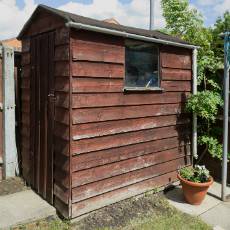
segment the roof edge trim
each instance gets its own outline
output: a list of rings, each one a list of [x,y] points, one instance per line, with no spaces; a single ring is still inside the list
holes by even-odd
[[[168,45],[186,48],[191,49],[197,49],[200,47],[198,46],[192,45],[175,42],[165,40],[161,39],[153,38],[135,34],[117,30],[100,27],[85,24],[73,22],[68,22],[64,25],[71,28],[82,29],[90,31],[98,32],[111,35],[129,38],[145,41]]]

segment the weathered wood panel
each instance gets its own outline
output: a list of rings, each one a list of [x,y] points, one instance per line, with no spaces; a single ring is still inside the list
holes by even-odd
[[[55,49],[55,54],[54,59],[58,61],[68,61],[70,57],[68,56],[70,56],[69,51],[69,46],[68,44],[66,45],[57,46]]]
[[[53,30],[57,28],[63,27],[65,22],[64,21],[64,20],[57,16],[55,16],[47,12],[43,11],[41,13],[40,11],[36,17],[26,30],[24,34],[23,33],[23,37],[30,37],[30,36],[39,34]]]
[[[86,77],[95,77],[114,78],[122,78],[123,80],[124,74],[124,65],[122,64],[112,64],[97,62],[80,61],[78,62],[73,62],[72,68],[72,72],[73,76]]]
[[[146,129],[150,129],[160,127],[176,125],[181,124],[185,124],[190,122],[190,120],[186,115],[178,117],[177,115],[172,115],[170,116],[147,117],[144,118],[130,119],[112,121],[108,121],[95,123],[88,123],[84,124],[74,125],[72,129],[73,139],[75,140],[87,138],[91,138],[101,136],[116,134],[120,133],[124,133],[132,131],[137,131]]]
[[[30,87],[30,78],[28,77],[26,78],[22,78],[21,81],[21,88],[24,89],[29,89]]]
[[[129,172],[134,171],[141,169],[145,169],[148,167],[158,164],[162,164],[163,162],[167,162],[179,158],[184,157],[187,153],[185,152],[183,147],[179,147],[181,148],[177,148],[161,151],[163,152],[158,152],[125,160],[113,163],[92,168],[76,172],[73,173],[72,178],[72,187],[75,187],[101,180],[112,177]],[[161,174],[160,170],[158,173]],[[149,172],[149,169],[146,170]],[[143,180],[145,179],[147,178],[143,178]],[[148,174],[151,175],[151,173]]]
[[[120,92],[122,91],[124,87],[124,83],[123,79],[117,79],[95,78],[90,78],[84,77],[86,78],[73,78],[73,84],[72,82],[73,88],[73,92],[76,93],[87,93],[92,92],[94,93],[99,92],[103,93],[104,92]]]
[[[143,181],[169,172],[169,171],[176,170],[179,166],[190,163],[190,159],[185,160],[183,155],[179,156],[177,155],[178,159],[167,161],[161,164],[157,164],[152,166],[152,163],[155,163],[154,155],[150,155],[150,156],[140,159],[140,164],[143,168],[139,169],[137,164],[133,163],[134,171],[129,172],[125,174],[125,167],[117,169],[124,172],[120,175],[91,183],[78,187],[74,188],[72,192],[73,202],[77,202],[111,191]],[[143,159],[143,164],[141,161]],[[150,161],[153,160],[153,162]],[[123,161],[121,164],[122,165]]]
[[[137,143],[150,141],[160,139],[171,137],[173,137],[184,134],[184,139],[188,133],[189,129],[189,127],[184,125],[180,126],[173,126],[157,128],[153,129],[143,130],[132,132],[118,134],[107,136],[97,137],[89,139],[83,139],[76,141],[73,142],[71,152],[72,150],[72,154],[78,154],[105,149],[106,149],[133,144]]]
[[[22,79],[25,78],[29,79],[31,74],[31,66],[30,65],[27,65],[23,66],[21,73],[21,77]]]
[[[26,88],[22,91],[21,96],[22,101],[25,101],[30,102],[30,89]]]
[[[64,217],[68,219],[70,217],[69,206],[70,205],[68,205],[60,199],[58,198],[60,197],[56,196],[54,198],[54,207],[57,209],[58,213],[59,213]]]
[[[22,51],[23,53],[30,52],[30,39],[28,38],[29,39],[24,39],[20,42],[22,42]]]
[[[174,92],[191,92],[191,81],[162,81],[161,86],[165,91]]]
[[[54,127],[54,135],[65,140],[69,140],[69,125],[68,125],[61,123],[60,123],[56,121],[54,125],[55,129]]]
[[[55,34],[55,44],[56,46],[65,44],[69,44],[70,40],[70,32],[69,28],[65,27],[61,27],[61,28],[56,29]]]
[[[67,124],[71,123],[69,121],[69,110],[64,108],[58,107],[56,107],[55,110],[55,121],[57,121],[61,123],[69,125]]]
[[[57,197],[68,206],[69,200],[69,190],[65,188],[63,188],[57,184],[55,182],[54,184],[54,195]]]
[[[157,140],[141,143],[115,148],[104,150],[96,151],[88,153],[78,155],[74,155],[72,162],[72,171],[78,171],[99,166],[132,158],[138,157],[144,155],[162,151],[179,147],[183,147],[188,155],[190,151],[185,145],[191,144],[189,140],[184,140],[178,137],[174,137],[170,138]]]
[[[74,43],[73,48],[73,60],[84,61],[102,62],[113,63],[123,63],[124,61],[125,56],[125,52],[124,46],[114,46],[109,44],[97,43],[89,42],[80,40],[76,40]]]
[[[69,92],[69,78],[65,77],[56,77],[55,80],[55,91]]]
[[[191,50],[181,48],[169,47],[163,47],[161,50],[161,66],[165,68],[169,68],[186,69],[191,70],[192,68],[192,54]]]
[[[128,198],[132,196],[135,196],[158,187],[165,186],[172,183],[172,182],[176,180],[176,173],[174,170],[173,172],[167,173],[160,176],[155,177],[135,184],[106,193],[77,203],[74,203],[72,207],[72,216],[73,218],[84,214],[100,208],[111,204]]]
[[[20,142],[21,154],[21,161],[22,173],[23,177],[29,185],[30,183],[31,185],[32,177],[31,165],[32,163],[31,159],[30,144],[30,107],[31,102],[30,101],[31,73],[31,67],[30,60],[31,62],[30,51],[30,40],[28,39],[23,39],[22,42],[22,68],[20,85],[21,91],[21,99],[20,97],[21,105],[21,119],[20,124],[21,122],[20,138],[21,144]]]
[[[54,138],[54,142],[53,146],[54,150],[54,179],[53,183],[54,193],[54,205],[58,211],[63,217],[69,218],[71,214],[70,213],[70,201],[71,197],[70,172],[70,140],[70,95],[70,66],[69,62],[70,58],[70,33],[69,28],[64,27],[56,30],[55,40],[54,71],[55,78],[54,85],[55,102],[54,127],[54,133],[53,131]]]
[[[72,31],[73,33],[71,34],[73,46],[77,44],[82,44],[80,43],[91,45],[102,45],[112,47],[119,47],[123,46],[124,48],[124,39],[121,37],[100,33],[88,31],[79,31],[81,32]],[[98,51],[100,49],[99,47]]]
[[[145,93],[141,94],[135,93],[126,94],[120,93],[101,94],[97,93],[93,94],[73,94],[73,102],[72,107],[75,108],[94,107],[117,106],[138,105],[157,104],[161,104],[178,103],[185,102],[187,97],[190,93],[178,92],[167,92],[162,95],[162,93],[151,93],[147,94]]]
[[[69,108],[69,93],[67,92],[56,91],[55,94],[56,97],[55,104],[56,107]]]
[[[55,76],[58,76],[69,77],[70,73],[69,66],[69,62],[67,61],[58,61],[56,62],[55,63]]]
[[[28,53],[23,53],[22,58],[22,62],[21,60],[23,67],[25,65],[29,65],[30,63],[30,54]]]
[[[117,92],[122,92],[124,88],[124,80],[122,79],[112,79],[100,78],[90,78],[84,77],[86,78],[73,78],[73,92],[76,93],[97,93],[112,92],[110,93]],[[191,90],[191,82],[189,81],[162,81],[161,86],[165,91],[184,92],[190,92]]]
[[[106,107],[100,108],[90,108],[74,109],[72,115],[73,124],[87,123],[94,122],[98,122],[114,120],[126,119],[137,118],[141,118],[155,116],[160,116],[177,114],[184,113],[184,109],[185,105],[183,104],[164,104],[160,105],[156,104],[154,105],[149,105],[127,106]]]
[[[192,71],[190,70],[173,69],[169,68],[162,68],[161,71],[161,77],[163,81],[165,80],[174,81],[178,81],[176,80],[183,81],[181,80],[191,81],[192,79]]]

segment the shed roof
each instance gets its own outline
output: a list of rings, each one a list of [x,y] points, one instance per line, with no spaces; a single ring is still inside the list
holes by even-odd
[[[19,39],[21,39],[32,22],[32,20],[36,17],[39,12],[44,11],[48,12],[57,16],[58,16],[64,20],[64,22],[69,23],[67,22],[80,23],[86,25],[99,27],[100,28],[111,29],[117,31],[124,32],[136,35],[144,36],[145,37],[158,39],[173,42],[184,44],[188,44],[189,46],[189,43],[177,37],[166,34],[156,30],[147,30],[133,27],[125,26],[119,24],[111,23],[104,21],[94,19],[78,15],[63,11],[44,5],[38,5],[34,12],[30,18],[24,26],[18,36]]]

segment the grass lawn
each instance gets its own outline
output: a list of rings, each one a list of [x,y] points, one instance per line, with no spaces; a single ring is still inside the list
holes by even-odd
[[[163,196],[158,194],[147,194],[138,198],[132,198],[109,206],[101,209],[93,213],[76,223],[72,224],[68,222],[59,220],[45,220],[35,223],[20,226],[12,229],[16,230],[22,229],[29,230],[73,230],[111,230],[109,229],[122,230],[159,230],[208,230],[213,229],[198,218],[182,213],[171,206]]]

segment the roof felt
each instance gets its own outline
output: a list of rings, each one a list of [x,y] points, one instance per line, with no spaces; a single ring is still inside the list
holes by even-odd
[[[18,37],[19,38],[23,37],[23,35],[32,20],[36,15],[40,11],[44,10],[62,18],[65,22],[71,22],[80,23],[92,26],[94,26],[102,28],[111,29],[124,32],[143,36],[152,38],[161,39],[166,41],[170,41],[179,43],[184,44],[190,44],[185,41],[177,37],[171,36],[156,30],[147,30],[133,27],[125,26],[118,24],[114,24],[103,21],[90,18],[70,13],[63,11],[44,5],[39,5],[34,12],[23,28]]]

